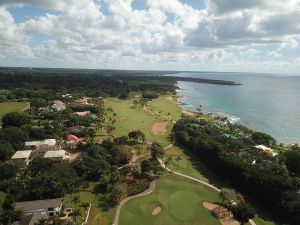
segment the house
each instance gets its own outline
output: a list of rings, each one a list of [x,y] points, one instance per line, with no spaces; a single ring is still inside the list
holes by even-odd
[[[56,145],[56,140],[54,139],[45,139],[47,140],[43,140],[33,141],[25,142],[25,147],[30,148],[36,148],[42,145],[47,145],[52,146]]]
[[[89,105],[89,100],[91,100],[91,98],[87,97],[82,97],[82,98],[74,100],[73,103],[79,104],[82,105]]]
[[[25,216],[23,216],[20,221],[14,222],[14,225],[33,225],[37,224],[42,220],[46,220],[50,217],[47,214],[35,213]]]
[[[56,199],[39,200],[31,201],[17,202],[15,208],[19,210],[22,210],[23,214],[23,216],[27,216],[37,213],[46,215],[50,217],[59,215],[60,212],[62,207],[62,201],[61,197]]]
[[[32,151],[30,150],[26,150],[22,151],[19,151],[15,152],[15,154],[11,157],[11,161],[17,166],[23,168],[27,166],[29,164],[30,160],[29,161]]]
[[[97,141],[96,144],[101,145],[105,144],[104,143],[103,139],[101,139]]]
[[[85,111],[81,112],[74,112],[74,115],[81,116],[87,116],[91,115],[91,112],[89,111]]]
[[[68,143],[69,142],[73,142],[77,145],[81,143],[81,141],[77,136],[73,135],[68,135],[67,138]]]
[[[254,148],[261,150],[266,153],[270,155],[275,156],[278,154],[274,152],[274,150],[264,145],[258,145],[253,147],[256,147]]]
[[[53,106],[52,104],[51,109],[57,111],[61,111],[66,109],[66,107],[65,103],[61,102],[63,101],[58,100],[54,100],[53,102]]]
[[[61,96],[64,98],[72,98],[72,95],[70,94],[65,94]]]
[[[54,160],[56,164],[57,163],[59,164],[67,162],[68,163],[70,159],[70,157],[69,153],[64,150],[60,150],[56,151],[47,151],[44,156],[44,158],[46,158]]]
[[[31,157],[32,159],[38,157],[43,157],[47,151],[56,151],[61,150],[61,146],[60,145],[56,145],[52,146],[45,144],[43,144],[39,146],[35,149],[34,150],[31,155]]]

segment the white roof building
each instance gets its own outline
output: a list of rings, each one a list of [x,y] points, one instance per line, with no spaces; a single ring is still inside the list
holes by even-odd
[[[10,158],[13,159],[27,159],[29,158],[32,151],[31,150],[28,150],[24,151],[19,151],[15,152],[15,154]]]
[[[11,157],[11,161],[17,166],[22,167],[20,168],[25,168],[29,163],[30,162],[30,158],[32,151],[30,150],[25,150],[23,151],[19,151],[15,152],[15,154]]]
[[[70,158],[69,154],[64,150],[60,150],[56,151],[47,151],[44,156],[44,158],[49,158],[57,160],[69,160]]]
[[[45,139],[47,140],[43,140],[33,141],[25,142],[25,146],[28,147],[39,147],[41,145],[45,145],[54,146],[56,143],[56,139]]]
[[[262,150],[266,152],[270,152],[268,153],[272,154],[272,156],[276,156],[277,154],[278,153],[274,152],[274,150],[264,145],[256,145],[258,146],[253,146],[256,148],[260,150]]]
[[[273,150],[271,148],[267,147],[264,145],[258,145],[256,146],[255,147],[255,148],[266,151],[267,150]]]

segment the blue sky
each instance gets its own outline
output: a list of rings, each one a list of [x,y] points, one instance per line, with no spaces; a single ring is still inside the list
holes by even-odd
[[[267,0],[253,1],[235,0],[113,0],[53,0],[49,1],[31,0],[0,0],[0,47],[2,51],[0,58],[0,66],[19,66],[95,68],[138,69],[193,70],[264,72],[300,73],[300,29],[299,25],[300,17],[300,0]]]

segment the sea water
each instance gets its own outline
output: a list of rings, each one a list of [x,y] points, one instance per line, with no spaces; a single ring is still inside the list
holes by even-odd
[[[197,111],[201,104],[201,111],[217,113],[228,117],[231,122],[236,122],[246,126],[252,129],[270,134],[279,141],[286,144],[293,143],[300,143],[300,76],[285,76],[265,74],[233,73],[181,73],[176,75],[177,76],[205,78],[212,79],[229,80],[241,83],[243,85],[233,86],[193,83],[194,82],[178,82],[178,95],[183,103],[181,106],[186,110]]]

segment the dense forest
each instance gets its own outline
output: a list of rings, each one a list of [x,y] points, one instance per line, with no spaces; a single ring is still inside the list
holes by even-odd
[[[274,156],[265,153],[253,147],[255,145],[266,145],[276,148],[276,141],[270,136],[263,133],[251,131],[244,127],[237,125],[228,124],[222,127],[214,124],[207,123],[194,119],[182,119],[177,122],[174,128],[176,139],[179,143],[191,150],[193,154],[197,157],[224,180],[237,189],[251,196],[266,208],[276,212],[284,218],[288,219],[291,224],[300,224],[300,149],[297,145],[286,151]]]
[[[229,81],[215,80],[196,78],[169,76],[163,76],[159,73],[151,72],[136,72],[130,73],[115,71],[105,71],[90,73],[92,72],[81,73],[71,70],[73,73],[63,70],[53,70],[53,73],[43,70],[16,70],[0,69],[0,88],[7,91],[0,91],[0,101],[29,98],[42,98],[47,99],[57,97],[57,93],[62,93],[83,94],[92,97],[107,96],[125,98],[127,97],[128,93],[136,91],[143,92],[152,92],[161,93],[174,92],[176,88],[174,84],[178,81],[187,81],[203,83],[207,83],[225,85],[236,85],[236,83]]]

